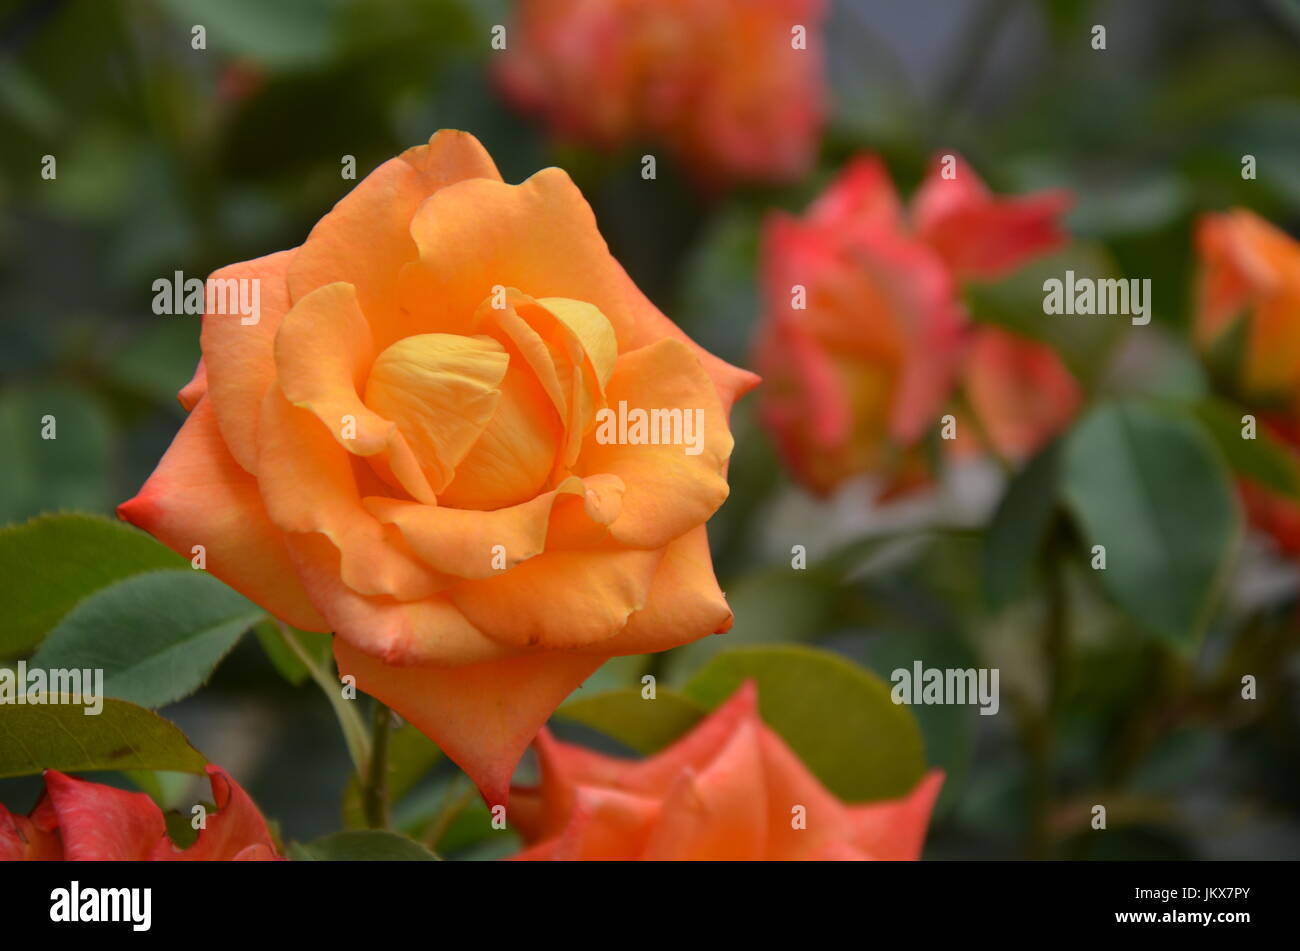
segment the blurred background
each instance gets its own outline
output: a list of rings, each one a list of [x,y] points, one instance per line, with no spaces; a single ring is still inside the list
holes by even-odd
[[[445,126],[477,135],[512,183],[551,163],[567,169],[591,202],[611,250],[649,297],[704,347],[745,366],[761,308],[756,269],[761,219],[775,207],[801,211],[850,155],[879,152],[906,196],[937,151],[958,151],[1000,193],[1064,186],[1076,196],[1068,230],[1119,274],[1153,280],[1156,333],[1113,351],[1099,372],[1129,386],[1180,395],[1206,388],[1204,373],[1181,340],[1192,313],[1194,217],[1238,204],[1300,234],[1300,4],[1287,0],[1096,2],[1089,0],[834,0],[824,29],[830,113],[815,172],[791,185],[700,190],[669,155],[659,154],[657,188],[640,188],[640,146],[605,152],[553,142],[544,126],[507,105],[491,80],[491,26],[510,22],[510,2],[457,0],[2,0],[0,29],[0,524],[59,509],[109,513],[146,478],[184,417],[175,397],[198,361],[198,319],[153,315],[151,282],[181,270],[188,277],[300,243],[317,219],[356,183],[339,177],[341,158],[355,155],[358,176]],[[1089,613],[1057,718],[1048,779],[1052,841],[1029,842],[1025,819],[1040,780],[1010,717],[978,717],[973,708],[917,707],[930,761],[948,770],[926,857],[1293,858],[1300,854],[1300,663],[1296,646],[1296,566],[1256,539],[1247,543],[1233,581],[1238,612],[1216,622],[1199,654],[1182,666],[1123,629],[1126,622],[1100,601]],[[978,466],[916,498],[881,506],[865,483],[816,501],[784,474],[748,398],[736,409],[731,498],[710,525],[718,574],[737,616],[734,631],[658,657],[612,661],[594,680],[629,685],[647,668],[678,681],[715,651],[734,644],[800,641],[834,649],[882,674],[920,657],[928,666],[1001,666],[1006,684],[1037,678],[1034,605],[991,611],[980,593],[980,532],[1003,489],[999,471]],[[327,703],[311,686],[286,683],[253,638],[246,638],[200,694],[164,710],[208,757],[235,774],[287,837],[307,839],[335,829],[350,762]],[[1234,712],[1215,664],[1238,651],[1254,651],[1280,685],[1246,716]],[[454,770],[445,762],[398,810],[415,825],[452,789]],[[1113,791],[1109,836],[1077,832],[1099,786]],[[790,571],[791,545],[836,555],[835,570]],[[36,780],[0,780],[0,801],[25,812],[35,796]],[[47,412],[59,417],[58,443],[42,443],[32,420]],[[1107,24],[1108,49],[1096,54],[1087,43],[1092,23]],[[465,841],[463,854],[486,857],[510,848]],[[1242,154],[1258,156],[1258,180],[1240,178]],[[192,25],[205,24],[207,50],[191,49]],[[57,179],[41,178],[43,156],[56,157]]]

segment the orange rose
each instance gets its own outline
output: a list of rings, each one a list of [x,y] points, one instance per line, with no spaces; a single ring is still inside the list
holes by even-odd
[[[1200,268],[1195,334],[1199,344],[1208,349],[1242,318],[1246,321],[1244,359],[1241,382],[1248,397],[1283,400],[1292,411],[1300,409],[1300,242],[1248,211],[1239,209],[1224,213],[1204,215],[1197,224],[1196,237]]]
[[[210,764],[207,768],[217,813],[207,816],[195,842],[185,850],[177,849],[167,834],[164,814],[149,796],[70,777],[52,769],[45,772],[45,791],[29,817],[15,816],[0,804],[0,861],[31,860],[169,861],[174,860],[273,860],[279,858],[265,821],[245,791],[223,770]]]
[[[1195,334],[1199,346],[1209,350],[1244,319],[1243,359],[1240,369],[1240,396],[1261,406],[1256,412],[1260,426],[1294,453],[1300,453],[1300,426],[1295,422],[1300,411],[1300,242],[1248,211],[1239,209],[1224,213],[1203,215],[1197,224],[1196,241],[1199,258],[1198,293]],[[1275,539],[1282,551],[1292,555],[1300,553],[1300,507],[1292,500],[1252,482],[1240,480],[1242,498],[1250,521]]]
[[[842,804],[810,773],[780,737],[763,723],[758,714],[755,685],[750,681],[690,733],[659,754],[642,761],[619,760],[556,741],[544,730],[536,741],[542,776],[539,787],[514,790],[511,819],[530,847],[515,857],[521,860],[830,860],[856,859],[907,860],[919,858],[930,816],[944,776],[931,771],[910,794],[898,800],[854,806]]]
[[[767,379],[760,414],[788,466],[809,490],[826,495],[848,478],[864,472],[883,473],[894,491],[928,480],[918,442],[938,422],[961,380],[993,449],[1016,457],[1031,453],[1069,420],[1080,401],[1078,386],[1053,351],[1041,344],[995,328],[970,325],[958,293],[962,280],[998,278],[1030,257],[1053,249],[1065,240],[1056,222],[1069,200],[1059,191],[1007,199],[992,197],[970,168],[954,161],[954,177],[945,177],[938,163],[917,193],[910,216],[906,217],[883,164],[872,156],[853,160],[801,218],[775,213],[765,224],[762,252],[766,312],[756,340],[755,363]]]
[[[521,0],[498,74],[507,95],[523,109],[540,111],[559,134],[610,148],[645,138],[668,142],[699,177],[710,179],[789,179],[809,169],[815,156],[824,108],[820,27],[824,12],[822,0],[613,0],[595,4],[584,0]],[[797,48],[797,27],[803,27],[807,48]]]
[[[446,131],[380,166],[321,220],[301,247],[220,270],[209,280],[260,279],[261,320],[211,315],[203,318],[201,370],[181,394],[190,416],[144,489],[118,512],[184,555],[204,544],[210,571],[287,622],[308,630],[332,630],[339,669],[424,731],[473,777],[491,803],[503,803],[516,760],[555,706],[609,656],[662,650],[728,628],[732,616],[713,575],[704,524],[727,496],[728,409],[758,379],[705,353],[649,303],[610,255],[587,204],[564,172],[547,168],[519,185],[505,185],[476,138]],[[614,412],[678,411],[684,426],[698,419],[698,445],[676,445],[669,425],[655,445],[613,441],[604,420]]]

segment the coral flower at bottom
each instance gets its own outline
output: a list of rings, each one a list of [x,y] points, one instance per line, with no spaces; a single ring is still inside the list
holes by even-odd
[[[529,845],[516,860],[911,860],[919,858],[933,806],[944,774],[932,770],[906,797],[862,805],[845,805],[824,787],[777,734],[759,719],[756,687],[749,681],[691,732],[657,755],[638,761],[617,759],[558,741],[544,730],[535,743],[542,774],[538,787],[513,789],[509,818]]]
[[[280,859],[265,821],[248,794],[223,770],[210,764],[207,768],[217,812],[207,816],[195,842],[186,849],[177,848],[168,835],[163,812],[148,795],[71,777],[52,769],[45,772],[45,792],[29,816],[14,815],[0,804],[0,861],[42,860],[155,861],[180,860],[217,860],[260,861]]]

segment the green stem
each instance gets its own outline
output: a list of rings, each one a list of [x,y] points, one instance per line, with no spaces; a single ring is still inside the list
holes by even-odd
[[[343,697],[338,680],[332,673],[324,669],[299,641],[290,627],[275,619],[275,623],[285,641],[305,667],[331,704],[340,725],[354,767],[361,773],[370,761],[370,742],[363,723],[352,703]]]
[[[436,851],[441,840],[454,821],[472,800],[477,791],[472,784],[461,785],[459,780],[454,780],[446,795],[442,806],[424,834],[424,843],[431,850]]]
[[[371,754],[363,782],[363,809],[369,829],[386,829],[389,823],[388,753],[392,713],[386,705],[375,698],[372,713]]]

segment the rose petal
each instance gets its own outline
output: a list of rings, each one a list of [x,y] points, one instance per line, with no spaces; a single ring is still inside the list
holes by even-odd
[[[201,356],[194,374],[190,382],[185,385],[178,393],[178,401],[187,412],[192,411],[202,397],[206,394],[208,387],[206,368],[203,358]]]
[[[427,327],[411,321],[398,304],[396,293],[397,280],[404,264],[415,259],[418,252],[409,232],[411,220],[421,202],[452,183],[478,178],[500,182],[500,177],[490,157],[473,135],[453,130],[441,130],[426,145],[413,148],[379,166],[336,204],[333,210],[315,226],[294,261],[287,280],[295,303],[317,288],[341,280],[355,285],[362,309],[372,328],[376,349],[382,350],[397,340]]]
[[[511,776],[523,752],[554,709],[602,663],[604,659],[559,652],[528,653],[465,667],[390,667],[336,637],[334,647],[340,673],[355,675],[359,688],[384,702],[431,739],[475,781],[488,805],[507,804]]]
[[[645,860],[762,860],[767,854],[768,807],[758,735],[753,722],[746,720],[734,730],[721,750],[698,774],[691,768],[679,773],[664,800],[659,821],[651,833],[642,856]]]
[[[146,794],[129,792],[100,784],[72,778],[53,769],[45,772],[46,793],[64,846],[65,860],[127,861],[148,859],[154,846],[167,835],[162,811]]]
[[[340,580],[340,553],[324,535],[290,535],[288,544],[299,572],[337,637],[386,663],[399,666],[429,664],[456,665],[473,664],[509,655],[512,651],[476,630],[444,594],[413,601],[398,601],[391,597],[361,595]]]
[[[962,159],[955,160],[952,178],[943,177],[944,161],[937,159],[913,199],[913,217],[918,235],[940,254],[954,272],[963,277],[993,279],[1004,275],[1033,257],[1043,255],[1063,246],[1069,239],[1058,221],[1073,202],[1068,191],[1059,189],[1012,197],[994,197],[975,173]]]
[[[687,414],[702,419],[702,432],[696,432],[698,447],[670,443],[634,445],[602,442],[602,421],[587,438],[575,469],[579,474],[614,474],[626,484],[620,515],[609,527],[614,539],[635,548],[658,548],[704,522],[717,510],[729,493],[724,471],[734,443],[726,419],[709,379],[692,351],[676,340],[666,339],[621,356],[607,387],[607,403],[616,420],[622,402],[628,411],[681,410],[683,440]]]
[[[876,860],[919,860],[933,808],[944,779],[943,771],[931,770],[910,793],[896,800],[851,807],[852,820],[857,829],[854,843],[865,853]]]
[[[363,498],[363,504],[379,521],[397,526],[415,553],[438,572],[460,578],[479,579],[494,577],[545,551],[551,512],[559,499],[565,496],[585,497],[587,489],[582,480],[572,476],[554,490],[539,495],[519,505],[488,511],[458,509],[373,497]]]
[[[327,627],[299,580],[282,536],[268,517],[255,478],[237,464],[223,441],[208,395],[199,401],[138,495],[117,507],[118,516],[146,531],[185,558],[192,558],[194,545],[204,545],[207,570],[278,617],[301,629],[320,631]]]
[[[707,528],[701,525],[668,544],[658,566],[644,607],[632,614],[624,628],[612,638],[594,648],[612,656],[656,652],[685,644],[710,634],[723,633],[731,627],[733,614],[715,578],[709,548]]]
[[[210,764],[206,768],[210,781],[216,812],[207,816],[196,840],[188,849],[178,850],[168,838],[158,842],[149,858],[153,860],[273,860],[277,858],[273,841],[265,820],[247,793],[220,767]]]
[[[657,567],[664,554],[660,551],[627,550],[623,551],[549,551],[515,566],[508,572],[485,580],[465,581],[449,589],[448,596],[474,625],[497,641],[519,647],[539,646],[552,649],[584,647],[609,639],[625,626],[630,615],[645,605]]]
[[[365,388],[365,402],[385,419],[394,420],[422,467],[434,492],[442,494],[501,406],[509,359],[502,346],[490,338],[435,334],[421,334],[402,339],[385,350],[371,366]]]
[[[341,571],[342,581],[362,595],[388,595],[401,600],[428,598],[443,587],[443,581],[410,551],[395,528],[385,528],[361,505],[359,485],[350,456],[311,412],[291,405],[277,387],[268,392],[262,409],[258,483],[269,517],[281,531],[296,533],[318,532],[327,537],[342,554]],[[320,597],[313,593],[313,600],[324,609]]]
[[[587,202],[565,172],[551,167],[514,186],[478,179],[449,186],[425,201],[411,222],[411,234],[420,249],[419,263],[405,272],[399,297],[418,323],[451,332],[467,332],[474,313],[495,286],[514,287],[535,298],[562,297],[596,306],[614,327],[621,353],[670,337],[683,342],[695,352],[714,381],[724,407],[729,408],[736,397],[756,385],[758,377],[723,362],[700,348],[650,303],[610,255]]]
[[[296,253],[295,249],[232,265],[215,272],[208,280],[258,280],[260,320],[247,325],[239,315],[206,315],[201,323],[201,345],[211,401],[223,437],[233,456],[246,471],[256,473],[259,417],[262,400],[275,379],[273,343],[281,321],[291,306],[286,279],[287,270]]]
[[[431,505],[437,499],[398,423],[375,412],[361,400],[358,389],[365,386],[374,358],[370,329],[357,303],[355,288],[346,282],[322,286],[300,300],[283,320],[275,339],[276,377],[285,396],[293,405],[311,410],[346,451],[368,457],[384,454],[384,463],[377,471],[394,479],[394,486]]]
[[[965,373],[967,394],[985,432],[999,454],[1013,458],[1023,458],[1033,453],[1068,424],[1083,400],[1079,386],[1055,352],[1047,345],[1011,334],[995,327],[983,326],[976,329],[967,358]]]

